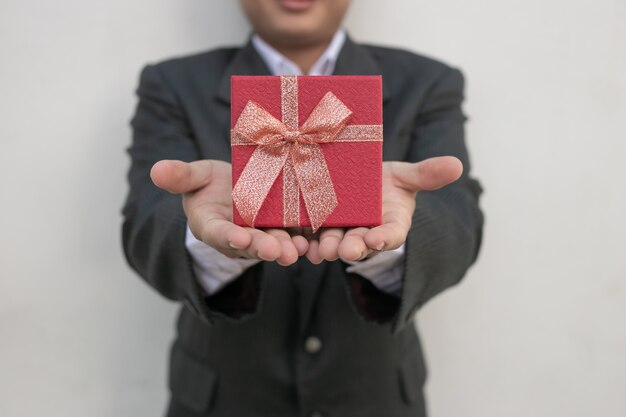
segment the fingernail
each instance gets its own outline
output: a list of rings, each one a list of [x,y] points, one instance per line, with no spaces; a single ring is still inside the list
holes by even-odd
[[[279,258],[273,257],[275,258],[270,257],[266,257],[262,256],[259,254],[256,255],[262,260],[267,261],[274,261]]]
[[[239,246],[230,241],[228,242],[230,243],[228,243],[231,248],[238,250],[244,249],[244,247]]]
[[[383,250],[384,246],[384,242],[380,244],[376,247],[376,250],[381,251]]]

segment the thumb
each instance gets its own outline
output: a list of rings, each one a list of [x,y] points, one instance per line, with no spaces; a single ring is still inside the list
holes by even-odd
[[[194,191],[207,185],[211,181],[213,172],[213,162],[206,160],[196,161],[188,163],[176,160],[161,160],[154,165],[151,170],[150,175],[153,182],[156,186],[172,193],[186,193]]]
[[[400,187],[408,191],[415,192],[422,190],[435,190],[443,187],[457,180],[462,175],[463,169],[462,163],[458,158],[450,156],[443,156],[430,158],[417,163],[391,162],[390,169],[395,184]]]

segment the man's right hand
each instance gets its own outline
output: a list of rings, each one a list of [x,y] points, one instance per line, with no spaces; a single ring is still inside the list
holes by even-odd
[[[227,256],[233,258],[241,257],[269,261],[275,261],[284,266],[293,264],[308,251],[308,240],[301,236],[291,236],[283,229],[269,229],[263,230],[235,225],[232,221],[232,198],[231,165],[225,162],[212,160],[202,160],[189,163],[171,160],[161,160],[154,165],[150,175],[155,185],[171,193],[182,194],[184,210],[188,220],[189,228],[195,237]]]

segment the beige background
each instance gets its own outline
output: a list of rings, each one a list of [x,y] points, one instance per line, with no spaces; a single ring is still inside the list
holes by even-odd
[[[581,0],[387,1],[356,0],[346,25],[357,40],[401,46],[440,58],[463,69],[468,79],[469,143],[477,175],[487,189],[482,204],[487,213],[486,237],[480,259],[463,284],[433,301],[418,315],[431,371],[427,387],[431,416],[521,417],[588,416],[619,417],[626,415],[626,285],[626,175],[623,170],[626,157],[626,3],[622,0]],[[0,174],[2,185],[0,232],[0,416],[159,416],[165,404],[166,354],[173,330],[175,306],[162,300],[129,271],[123,260],[119,241],[120,209],[125,191],[126,155],[137,74],[144,63],[245,40],[248,29],[234,1],[200,0],[19,1],[3,0],[0,6]]]

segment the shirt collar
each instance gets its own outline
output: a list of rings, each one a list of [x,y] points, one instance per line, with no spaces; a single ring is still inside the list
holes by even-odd
[[[266,42],[255,33],[252,38],[252,45],[263,60],[273,75],[303,75],[301,70],[294,62],[290,60]],[[339,29],[336,33],[326,49],[311,68],[308,75],[331,75],[334,70],[338,56],[346,40],[346,34],[344,29]]]

